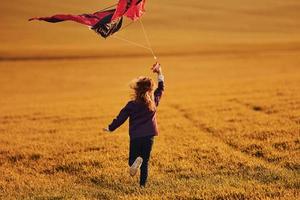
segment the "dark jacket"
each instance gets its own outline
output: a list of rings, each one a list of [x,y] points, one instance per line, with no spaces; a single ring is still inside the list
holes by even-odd
[[[129,131],[130,139],[154,135],[158,135],[158,131],[156,119],[156,111],[150,111],[146,105],[145,104],[134,101],[129,101],[125,107],[121,110],[119,114],[112,122],[109,126],[109,131],[113,131],[123,124],[127,119],[129,116]],[[157,107],[162,96],[164,89],[164,82],[160,79],[158,83],[158,88],[155,90],[154,95],[155,103]]]

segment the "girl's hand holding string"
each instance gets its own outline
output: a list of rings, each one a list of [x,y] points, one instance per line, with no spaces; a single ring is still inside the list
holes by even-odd
[[[153,65],[151,68],[151,70],[154,72],[152,73],[157,73],[158,75],[162,74],[162,69],[160,63],[157,62],[154,64]]]

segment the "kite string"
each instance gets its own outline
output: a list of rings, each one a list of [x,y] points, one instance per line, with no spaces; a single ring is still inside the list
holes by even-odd
[[[115,35],[111,35],[111,37],[117,39],[128,43],[132,45],[138,46],[138,47],[146,49],[151,51],[151,48],[148,47],[139,43],[135,42],[132,41],[121,37]]]
[[[119,4],[115,4],[113,5],[112,5],[102,9],[99,11],[97,12],[101,12],[116,6]]]
[[[134,23],[134,21],[133,21],[129,23],[124,26],[120,29],[121,30],[119,31],[124,30],[126,29]]]
[[[157,58],[155,54],[151,44],[150,41],[150,40],[147,33],[143,23],[141,19],[139,17],[139,21],[141,25],[144,35],[145,38],[150,51],[151,51],[152,54],[155,60],[157,60]]]
[[[157,62],[157,58],[155,54],[151,44],[147,33],[143,23],[141,19],[139,19],[143,32],[145,39],[147,43],[147,46],[130,40],[120,37],[119,37],[115,35],[111,35],[111,37],[115,39],[120,40],[129,44],[142,48],[149,50],[153,56],[153,57]],[[132,22],[128,24],[124,27],[121,29],[124,29],[131,25],[134,22]]]

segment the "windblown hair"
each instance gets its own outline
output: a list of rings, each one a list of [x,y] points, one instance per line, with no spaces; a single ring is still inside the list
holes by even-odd
[[[134,91],[134,94],[132,95],[132,99],[137,102],[142,103],[143,103],[147,106],[149,110],[154,111],[155,111],[156,107],[154,99],[153,89],[154,87],[154,83],[152,79],[145,77],[138,77],[137,79],[133,80],[133,81],[130,86]]]

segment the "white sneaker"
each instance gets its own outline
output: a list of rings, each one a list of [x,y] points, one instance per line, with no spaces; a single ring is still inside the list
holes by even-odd
[[[138,172],[138,170],[141,166],[143,161],[142,157],[137,157],[136,159],[130,168],[130,175],[133,176]]]

